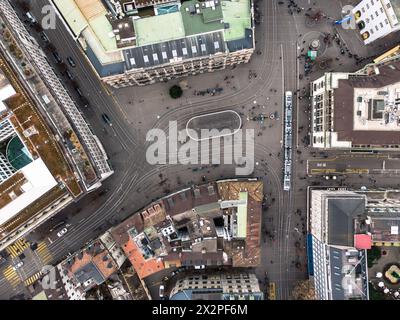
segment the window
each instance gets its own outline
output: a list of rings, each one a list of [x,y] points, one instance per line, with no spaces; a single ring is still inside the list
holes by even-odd
[[[384,26],[382,22],[380,22],[380,23],[381,28],[385,27]]]
[[[389,1],[386,5],[389,10],[391,7],[391,5]]]

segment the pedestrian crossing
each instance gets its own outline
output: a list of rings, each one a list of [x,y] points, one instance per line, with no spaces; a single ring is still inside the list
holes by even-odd
[[[28,286],[34,283],[42,276],[42,272],[39,272],[31,276],[24,281],[25,286]]]
[[[8,267],[4,269],[3,274],[5,279],[14,287],[16,287],[21,281],[18,274],[17,273],[13,268],[12,266],[6,266]]]
[[[48,263],[52,260],[52,256],[45,242],[43,241],[39,243],[36,250],[35,251],[38,255],[43,263],[43,264],[47,264]]]
[[[6,250],[10,255],[12,258],[16,258],[17,257],[27,249],[30,245],[25,239],[21,238],[22,239],[19,239],[15,242],[7,247]]]

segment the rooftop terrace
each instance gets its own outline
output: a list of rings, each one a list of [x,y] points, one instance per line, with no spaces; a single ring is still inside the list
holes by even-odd
[[[181,14],[178,12],[168,14],[138,19],[134,20],[134,27],[136,32],[137,38],[137,45],[142,46],[186,37],[185,36],[185,32]]]

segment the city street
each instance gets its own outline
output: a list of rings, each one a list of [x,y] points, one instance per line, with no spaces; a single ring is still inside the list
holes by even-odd
[[[315,169],[326,169],[317,163],[326,163],[326,168],[334,168],[341,162],[335,161],[333,167],[326,158],[316,159],[311,157],[306,141],[309,125],[309,101],[307,95],[309,82],[328,70],[318,70],[300,79],[299,75],[304,73],[303,60],[298,58],[305,43],[314,37],[313,32],[333,32],[332,20],[327,19],[314,26],[307,25],[304,13],[309,7],[319,7],[329,17],[340,18],[341,2],[332,0],[316,1],[303,0],[296,3],[305,10],[292,15],[288,11],[288,0],[281,4],[276,0],[254,2],[262,16],[262,22],[256,26],[256,50],[249,64],[241,65],[235,68],[186,78],[188,86],[181,99],[173,100],[168,95],[169,88],[180,80],[143,87],[131,87],[116,90],[103,86],[78,46],[58,18],[56,30],[45,30],[46,34],[64,60],[70,55],[76,63],[76,67],[69,69],[90,104],[86,109],[80,102],[67,77],[60,74],[61,79],[82,108],[82,112],[103,144],[110,158],[115,173],[103,183],[102,187],[71,205],[28,235],[27,240],[39,243],[41,250],[25,256],[26,275],[17,275],[10,271],[12,260],[0,267],[0,273],[10,276],[0,277],[0,299],[28,297],[29,293],[21,281],[33,276],[40,271],[42,265],[57,263],[92,239],[159,197],[188,186],[201,183],[204,175],[208,181],[235,177],[235,165],[203,166],[201,170],[193,171],[197,166],[177,165],[164,165],[152,166],[146,162],[145,151],[149,144],[146,140],[146,133],[153,128],[167,130],[169,121],[177,121],[179,126],[184,127],[189,119],[198,115],[225,110],[233,110],[242,116],[243,129],[255,129],[255,169],[252,176],[264,178],[264,191],[268,200],[264,210],[262,232],[262,263],[255,271],[260,280],[268,273],[269,281],[276,283],[277,299],[290,299],[292,288],[296,281],[307,278],[305,241],[306,229],[306,189],[310,182],[302,178],[309,174],[316,174]],[[286,90],[296,92],[294,110],[294,139],[293,154],[296,158],[293,173],[292,189],[288,193],[282,190],[282,143],[283,95]],[[359,52],[359,56],[368,57],[374,49],[364,47],[355,30],[337,30],[353,52]],[[346,56],[331,62],[330,69],[351,71],[359,68],[354,59]],[[352,166],[381,169],[383,160],[378,158],[369,159],[365,158]],[[70,224],[67,233],[61,237],[49,237],[51,229],[61,221]],[[221,94],[200,96],[193,92],[217,86],[223,88]],[[48,0],[36,0],[31,10],[36,18],[41,19],[41,6],[48,4]],[[340,55],[338,46],[333,45],[326,50],[326,58]],[[252,120],[258,116],[278,113],[278,119]],[[104,112],[109,116],[113,125],[109,126],[102,121],[101,116]],[[386,168],[397,169],[396,160],[387,159]],[[50,52],[44,50],[56,71],[56,66]],[[36,32],[31,29],[33,36],[43,43]],[[342,158],[342,163],[347,163],[348,158]]]

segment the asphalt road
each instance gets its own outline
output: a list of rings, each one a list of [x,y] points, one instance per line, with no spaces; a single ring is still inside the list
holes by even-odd
[[[319,175],[328,174],[332,175],[337,174],[366,174],[370,173],[381,174],[393,174],[398,175],[400,172],[400,159],[390,154],[338,154],[333,157],[325,158],[316,158],[307,160],[307,171],[308,175]]]
[[[152,166],[147,163],[144,151],[148,145],[144,138],[150,128],[166,129],[170,120],[175,120],[182,126],[193,116],[210,112],[233,109],[242,115],[244,129],[256,130],[255,149],[255,169],[253,176],[264,178],[265,193],[268,198],[268,207],[263,214],[262,265],[254,270],[262,280],[267,272],[269,280],[276,283],[278,299],[289,299],[292,286],[297,280],[306,278],[304,240],[305,205],[306,201],[305,180],[301,180],[306,171],[306,163],[302,160],[307,154],[306,148],[299,142],[299,151],[303,154],[295,164],[292,192],[282,192],[282,158],[281,154],[283,93],[288,90],[294,92],[310,80],[305,79],[301,85],[298,80],[299,67],[297,57],[299,53],[299,34],[305,34],[304,15],[290,15],[286,4],[280,5],[275,1],[257,1],[263,16],[262,23],[256,27],[256,46],[260,54],[255,54],[249,64],[218,72],[187,78],[190,88],[180,100],[171,100],[168,96],[168,88],[177,81],[144,87],[136,87],[113,90],[105,88],[94,73],[82,52],[58,19],[56,30],[45,30],[48,36],[64,60],[70,55],[78,65],[74,68],[69,68],[90,103],[90,107],[81,109],[94,131],[101,140],[111,160],[116,173],[106,180],[102,188],[84,197],[58,214],[55,218],[42,225],[26,238],[39,243],[43,242],[49,254],[43,263],[57,263],[92,239],[157,198],[171,192],[202,181],[203,175],[209,181],[236,176],[233,165],[222,165],[217,168],[209,167],[193,172],[193,166],[173,165]],[[30,296],[24,286],[0,277],[0,298],[7,299],[11,297],[22,298],[21,293]],[[61,220],[71,225],[64,236],[54,238],[52,244],[47,240],[50,229]],[[225,88],[221,95],[199,97],[190,90],[203,90],[205,85],[220,84]],[[261,123],[249,120],[260,113],[279,112],[280,119]],[[41,16],[41,7],[49,2],[45,0],[36,0],[32,12],[38,20]],[[23,279],[40,270],[34,268],[34,257],[26,257],[26,263],[29,267],[29,273]],[[307,126],[307,115],[295,118],[294,127]],[[107,126],[101,119],[101,113],[108,113],[114,126]],[[60,75],[73,96],[77,98],[76,94],[65,76]],[[332,1],[320,1],[324,7],[332,8]],[[0,273],[9,270],[9,264],[0,267]],[[309,0],[297,1],[305,6],[310,5]],[[249,69],[258,76],[249,77]],[[50,61],[54,66],[54,60],[48,51]],[[296,129],[294,141],[299,141]],[[295,102],[295,113],[299,113]],[[335,1],[336,11],[339,2]]]

